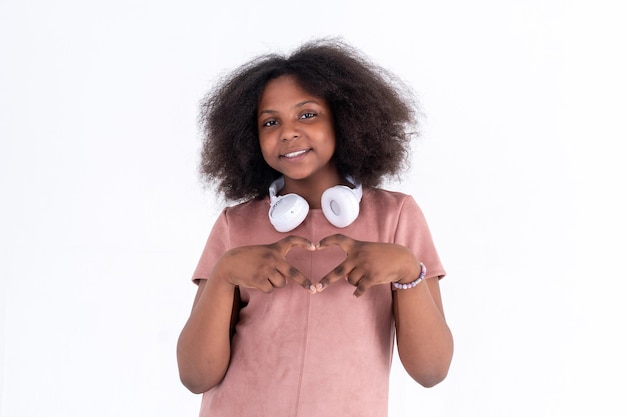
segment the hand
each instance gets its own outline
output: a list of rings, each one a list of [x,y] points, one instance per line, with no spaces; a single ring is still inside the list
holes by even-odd
[[[272,292],[274,288],[281,288],[286,285],[287,279],[291,279],[312,293],[316,293],[316,288],[307,277],[286,261],[286,255],[293,248],[298,247],[314,251],[315,247],[309,240],[296,236],[289,236],[272,244],[264,245],[245,246],[232,249],[224,254],[219,260],[215,267],[214,273],[223,278],[229,283],[235,286],[258,289],[266,293]]]
[[[318,293],[343,277],[352,285],[357,286],[353,296],[359,297],[372,286],[394,282],[411,282],[421,273],[419,263],[414,254],[407,248],[401,245],[386,243],[379,243],[358,241],[341,234],[337,234],[322,239],[318,245],[318,249],[323,249],[335,245],[343,249],[347,256],[345,260],[320,280],[316,287]]]

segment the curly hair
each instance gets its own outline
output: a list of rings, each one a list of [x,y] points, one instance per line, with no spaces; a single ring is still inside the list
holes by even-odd
[[[372,63],[352,47],[340,41],[324,39],[306,43],[288,56],[273,54],[261,56],[239,67],[206,96],[201,103],[200,122],[203,134],[200,174],[206,182],[217,186],[217,190],[230,200],[261,198],[267,195],[269,184],[281,174],[269,166],[263,158],[258,140],[257,109],[266,83],[283,75],[293,76],[304,90],[327,101],[333,115],[336,143],[333,161],[341,175],[349,175],[365,187],[378,186],[384,177],[395,175],[408,163],[408,143],[416,133],[418,112],[409,88],[393,75]]]

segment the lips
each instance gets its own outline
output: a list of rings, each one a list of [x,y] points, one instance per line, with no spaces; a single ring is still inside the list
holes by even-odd
[[[282,158],[296,158],[306,153],[311,149],[302,149],[304,150],[299,150],[287,153],[288,154],[281,155]]]

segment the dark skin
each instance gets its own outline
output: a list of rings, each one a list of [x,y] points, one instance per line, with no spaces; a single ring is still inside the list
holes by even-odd
[[[288,252],[294,247],[315,250],[314,246],[306,239],[295,236],[290,236],[269,245],[246,246],[232,249],[221,256],[214,267],[209,279],[200,281],[191,314],[179,338],[177,352],[180,376],[183,383],[193,393],[204,393],[221,381],[227,370],[230,358],[230,342],[232,334],[232,327],[238,318],[240,306],[237,287],[255,289],[268,293],[285,286],[288,279],[295,281],[308,291],[315,292],[315,288],[307,277],[303,276],[298,270],[287,262],[285,258]]]
[[[227,279],[229,283],[240,288],[257,289],[268,294],[276,288],[282,288],[287,284],[287,280],[292,280],[311,292],[315,294],[315,288],[307,277],[301,274],[299,270],[284,260],[288,252],[295,247],[299,247],[309,250],[315,250],[313,244],[306,239],[296,236],[290,236],[269,245],[247,246],[236,248],[226,253],[221,261],[219,266],[228,270]],[[240,262],[245,259],[245,263]]]
[[[238,288],[256,289],[268,293],[282,289],[288,280],[292,280],[314,296],[323,296],[322,292],[340,279],[345,279],[355,287],[354,296],[359,297],[375,285],[388,285],[392,282],[409,283],[419,276],[421,269],[417,256],[406,247],[396,244],[358,241],[341,234],[325,237],[317,245],[299,236],[288,236],[272,244],[237,247],[228,251],[219,258],[206,280],[200,280],[191,314],[180,336],[177,351],[180,376],[184,385],[194,393],[206,392],[221,381],[227,371],[230,359],[230,345],[233,326],[237,320],[241,306],[238,297]],[[300,88],[292,77],[280,77],[268,83],[259,105],[259,140],[264,157],[268,164],[283,174],[285,181],[283,193],[294,192],[306,199],[312,208],[319,207],[322,192],[332,186],[348,183],[339,174],[332,161],[335,144],[332,116],[324,100],[313,96]],[[438,280],[433,278],[411,289],[394,291],[393,304],[399,355],[406,370],[416,381],[425,386],[433,386],[445,378],[451,361],[453,346],[451,334],[444,317]],[[331,246],[339,246],[346,254],[346,259],[315,284],[285,260],[291,249],[298,247],[313,251],[326,249]]]
[[[231,325],[241,307],[237,301],[236,287],[256,289],[267,293],[284,288],[288,279],[293,281],[312,294],[320,293],[342,278],[355,286],[354,296],[358,297],[375,285],[387,285],[391,282],[409,282],[419,275],[420,267],[415,255],[402,245],[358,241],[337,233],[324,239],[316,246],[302,237],[290,236],[269,245],[246,246],[229,250],[218,260],[209,280],[201,280],[190,318],[181,335],[178,348],[179,366],[183,382],[192,392],[199,393],[205,392],[220,382],[227,370],[230,356]],[[447,373],[452,355],[452,338],[444,318],[438,281],[435,277],[409,290],[395,291],[393,299],[400,358],[408,373],[418,382],[425,386],[432,386],[441,381]],[[346,259],[316,284],[312,282],[286,261],[286,255],[292,248],[299,247],[309,250],[323,250],[333,245],[341,247],[346,253]]]
[[[355,298],[361,296],[365,291],[373,286],[395,282],[403,282],[419,275],[419,268],[415,269],[416,258],[408,249],[403,246],[393,244],[356,241],[341,234],[337,234],[321,240],[317,248],[323,249],[333,245],[341,247],[347,255],[346,260],[336,267],[315,286],[318,291],[322,291],[327,287],[343,277],[352,285],[356,287],[354,294]],[[394,259],[391,263],[389,259]]]
[[[393,291],[393,307],[399,356],[404,367],[411,377],[425,387],[432,387],[444,379],[450,366],[453,350],[453,339],[445,320],[438,278],[433,277],[411,289]],[[392,282],[408,283],[414,280],[421,271],[418,258],[407,248],[399,244],[357,241],[341,234],[337,234],[323,239],[318,246],[319,250],[335,245],[341,247],[347,255],[345,260],[319,281],[315,288],[320,292],[342,278],[355,287],[354,296],[358,297],[374,286],[379,285],[388,285]]]

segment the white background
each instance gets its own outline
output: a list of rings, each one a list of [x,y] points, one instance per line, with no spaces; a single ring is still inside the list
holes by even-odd
[[[449,276],[441,282],[448,321],[455,336],[455,355],[448,379],[433,389],[425,389],[410,381],[396,361],[393,367],[390,416],[624,416],[625,359],[623,283],[625,246],[624,153],[626,101],[625,16],[614,1],[386,1],[373,4],[350,0],[239,2],[127,0],[89,1],[0,0],[0,414],[4,417],[57,416],[196,416],[200,397],[187,392],[178,380],[174,344],[189,312],[195,289],[189,279],[222,202],[201,186],[197,173],[199,138],[196,121],[199,101],[220,75],[260,53],[289,51],[302,42],[318,36],[341,36],[415,87],[426,117],[409,174],[389,187],[413,194],[425,212]]]

